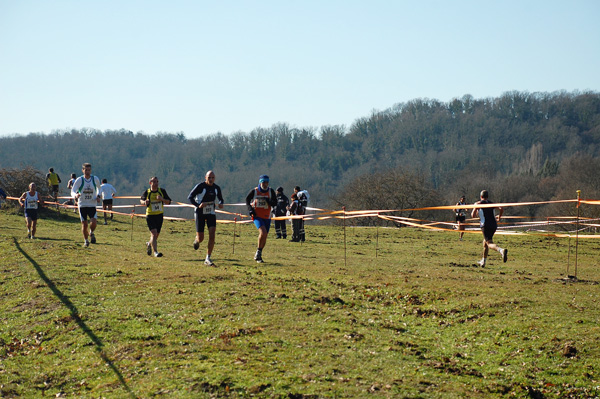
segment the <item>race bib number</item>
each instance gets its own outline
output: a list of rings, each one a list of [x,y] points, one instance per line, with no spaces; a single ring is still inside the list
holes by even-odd
[[[83,197],[85,201],[90,201],[92,200],[94,191],[91,188],[87,187],[83,190]]]
[[[215,206],[214,202],[212,203],[205,203],[205,206],[201,209],[203,209],[203,214],[213,214],[215,210]]]
[[[161,202],[151,202],[151,210],[154,212],[159,212],[163,210],[163,203]]]
[[[27,209],[36,209],[38,208],[38,204],[37,201],[28,201],[27,204]]]
[[[267,199],[264,197],[260,197],[256,198],[256,207],[261,208],[268,208],[268,206]]]

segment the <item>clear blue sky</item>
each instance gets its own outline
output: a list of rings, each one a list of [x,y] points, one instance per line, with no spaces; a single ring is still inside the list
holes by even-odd
[[[338,125],[350,126],[356,119],[416,98],[434,98],[445,102],[469,93],[476,98],[499,96],[506,91],[552,92],[558,90],[600,90],[600,0],[407,1],[393,0],[218,1],[38,0],[0,0],[0,135],[45,132],[67,128],[126,129],[136,132],[182,132],[189,137],[250,130],[283,122],[295,127]]]

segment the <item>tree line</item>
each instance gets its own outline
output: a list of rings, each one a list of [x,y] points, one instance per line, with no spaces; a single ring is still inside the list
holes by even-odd
[[[198,138],[187,138],[184,133],[158,132],[152,135],[128,130],[58,129],[48,134],[34,133],[0,138],[0,168],[23,168],[30,166],[45,172],[51,166],[61,175],[65,192],[69,173],[80,174],[82,162],[92,162],[94,174],[109,180],[122,195],[138,195],[147,187],[149,177],[156,175],[174,199],[184,202],[193,186],[203,180],[206,170],[214,170],[227,202],[241,202],[262,173],[270,175],[273,186],[283,186],[288,196],[296,184],[310,191],[312,206],[357,209],[394,206],[405,203],[423,206],[455,203],[462,193],[473,203],[481,189],[487,188],[496,202],[541,201],[562,198],[575,198],[575,190],[581,190],[585,198],[600,198],[600,183],[598,175],[600,140],[600,92],[573,92],[533,93],[512,91],[495,98],[476,99],[469,95],[446,102],[419,98],[357,119],[351,126],[335,125],[299,128],[282,123],[227,135],[220,133]],[[556,211],[533,207],[526,212],[539,215]]]

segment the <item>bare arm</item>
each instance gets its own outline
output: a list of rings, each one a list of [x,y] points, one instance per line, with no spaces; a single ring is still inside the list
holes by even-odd
[[[477,216],[479,208],[473,208],[471,213],[471,217],[474,218]],[[473,205],[479,204],[481,202],[477,202]]]
[[[499,213],[497,216],[497,220],[498,222],[500,221],[503,214],[504,210],[502,207],[498,207]]]

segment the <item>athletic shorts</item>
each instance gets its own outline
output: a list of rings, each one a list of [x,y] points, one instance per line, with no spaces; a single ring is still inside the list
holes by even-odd
[[[460,215],[462,216],[456,216],[456,222],[465,222],[466,218],[464,215]]]
[[[212,227],[216,227],[216,215],[210,214],[195,213],[196,232],[200,233],[204,233],[205,225],[210,229]]]
[[[270,229],[271,221],[271,219],[266,219],[254,216],[254,223],[257,229],[260,229],[261,227],[265,227],[267,232],[268,233]]]
[[[155,230],[159,233],[160,233],[162,228],[163,222],[163,214],[159,214],[157,215],[147,215],[146,218],[147,225],[150,231]]]
[[[51,187],[51,191],[54,193],[58,193],[59,191],[59,185],[52,185]]]
[[[88,217],[91,219],[95,219],[97,218],[96,213],[96,207],[79,207],[80,220],[83,221],[81,222],[86,221]]]
[[[493,242],[493,236],[497,229],[497,226],[487,227],[489,226],[483,226],[481,229],[484,236],[485,241],[492,242]]]
[[[102,200],[103,205],[112,205],[113,203],[113,199],[104,199],[106,200]]]
[[[25,217],[32,220],[37,220],[38,218],[38,210],[36,209],[26,209],[25,212]]]

